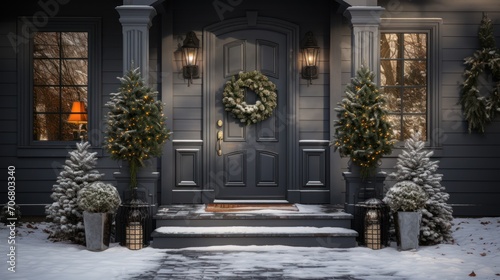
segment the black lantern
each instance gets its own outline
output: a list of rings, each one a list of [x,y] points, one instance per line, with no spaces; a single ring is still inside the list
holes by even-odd
[[[199,40],[194,32],[191,31],[186,34],[186,37],[183,43],[182,49],[184,66],[183,67],[183,74],[184,78],[188,79],[188,87],[191,82],[193,78],[199,78],[199,70],[197,64],[197,57],[199,49]]]
[[[370,198],[364,202],[364,206],[366,210],[364,221],[364,242],[366,246],[372,249],[380,249],[387,244],[388,239],[387,224],[387,220],[388,216],[385,210],[385,203],[379,199],[375,198]]]
[[[143,248],[143,236],[144,232],[143,225],[143,218],[142,214],[140,210],[136,208],[131,208],[129,214],[127,218],[126,233],[126,247],[132,250],[138,250]]]
[[[317,42],[312,32],[310,31],[305,34],[304,42],[301,49],[302,51],[303,58],[302,77],[309,80],[309,84],[312,84],[312,79],[318,79],[318,67],[319,47]]]

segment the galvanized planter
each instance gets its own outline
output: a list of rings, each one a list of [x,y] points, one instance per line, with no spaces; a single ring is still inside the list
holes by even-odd
[[[420,226],[422,216],[421,212],[397,212],[397,223],[398,245],[400,250],[407,250],[418,249],[419,242]]]
[[[106,250],[109,246],[110,241],[110,237],[113,214],[109,213],[93,213],[85,211],[83,212],[84,218],[85,234],[86,242],[86,246],[88,250],[95,251],[101,251]]]

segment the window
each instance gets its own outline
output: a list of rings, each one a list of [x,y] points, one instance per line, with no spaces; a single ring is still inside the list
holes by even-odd
[[[439,28],[442,20],[438,18],[425,18],[411,19],[391,18],[389,19],[382,19],[380,32],[380,85],[386,95],[387,101],[386,108],[389,113],[389,119],[394,131],[394,137],[399,140],[401,144],[410,137],[412,129],[420,131],[428,146],[438,147],[440,143],[439,118],[440,94],[439,77],[440,52],[439,43]]]
[[[18,156],[25,156],[54,156],[67,154],[68,141],[79,141],[79,134],[85,137],[97,148],[102,141],[101,133],[92,133],[92,131],[100,131],[101,115],[101,100],[100,96],[101,76],[101,20],[97,18],[50,18],[45,25],[26,25],[26,19],[20,19],[18,31],[19,75],[19,125]],[[33,152],[33,148],[61,148],[59,149],[46,149]]]
[[[33,140],[44,141],[57,141],[78,140],[85,132],[84,127],[87,123],[88,83],[88,32],[36,32],[33,37]]]
[[[399,140],[403,141],[411,136],[411,130],[417,130],[421,132],[424,138],[426,138],[427,132],[427,98],[428,94],[427,81],[428,68],[427,65],[427,34],[423,33],[381,33],[381,84],[387,99],[387,109],[389,113],[389,121],[394,131],[394,137]]]

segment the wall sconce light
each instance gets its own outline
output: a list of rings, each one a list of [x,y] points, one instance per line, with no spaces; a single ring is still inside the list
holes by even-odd
[[[302,48],[301,47],[303,57],[302,78],[309,80],[309,84],[312,84],[312,79],[318,79],[318,65],[319,47],[317,42],[312,32],[310,31],[305,34],[304,42]]]
[[[88,120],[87,112],[84,101],[74,101],[72,105],[71,112],[69,115],[67,122],[69,123],[78,124],[78,138],[82,138],[81,131],[82,133],[82,128],[84,124],[87,124]]]
[[[192,30],[186,34],[186,37],[183,43],[182,49],[184,66],[183,67],[183,77],[188,79],[188,87],[192,82],[192,78],[199,78],[199,70],[197,64],[197,58],[199,47],[199,40],[194,32]]]

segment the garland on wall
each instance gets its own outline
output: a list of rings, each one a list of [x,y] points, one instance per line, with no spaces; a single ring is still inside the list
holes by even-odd
[[[494,119],[496,111],[500,111],[500,51],[496,48],[492,25],[491,21],[484,12],[478,33],[481,49],[475,51],[473,55],[464,59],[466,67],[464,74],[465,80],[462,86],[460,101],[465,118],[468,123],[469,134],[474,130],[484,133],[485,125]],[[488,71],[491,76],[494,83],[493,89],[486,95],[480,93],[480,75]]]
[[[256,71],[244,72],[240,72],[237,76],[233,76],[230,81],[227,81],[223,92],[223,103],[225,107],[225,111],[228,111],[231,115],[247,125],[253,124],[264,120],[270,117],[277,105],[276,85],[269,80],[267,76],[263,75],[260,71]],[[246,104],[245,97],[246,88],[251,90],[259,97],[255,104]]]

